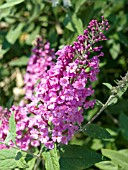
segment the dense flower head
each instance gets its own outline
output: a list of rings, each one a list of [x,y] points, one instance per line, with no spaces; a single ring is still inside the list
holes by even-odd
[[[36,95],[32,97],[32,102],[28,104],[24,107],[20,106],[13,106],[10,111],[15,113],[16,129],[17,136],[16,139],[17,146],[24,150],[28,150],[30,146],[38,147],[41,142],[45,146],[50,149],[54,148],[54,143],[58,143],[67,144],[74,134],[79,128],[84,119],[82,113],[87,109],[94,106],[96,100],[90,100],[90,96],[92,96],[94,92],[94,89],[92,89],[91,82],[95,81],[99,72],[99,58],[103,56],[102,47],[95,44],[100,41],[106,40],[105,36],[102,32],[105,28],[107,31],[109,27],[107,19],[106,21],[103,16],[101,23],[96,20],[92,20],[89,24],[88,28],[85,30],[83,35],[78,36],[78,40],[71,45],[66,46],[60,50],[55,54],[58,55],[56,64],[51,67],[48,71],[44,71],[41,76],[40,81],[36,86],[34,90]],[[34,70],[33,60],[31,70]]]
[[[89,100],[89,97],[95,92],[92,88],[91,83],[97,79],[97,75],[99,72],[99,58],[104,55],[102,51],[102,46],[95,45],[100,41],[106,40],[107,39],[102,32],[105,28],[107,31],[109,27],[107,19],[106,21],[103,16],[101,23],[96,20],[92,20],[89,24],[88,28],[85,30],[83,35],[78,36],[78,41],[74,42],[74,44],[66,46],[62,49],[57,52],[58,58],[56,63],[54,67],[53,67],[45,73],[39,83],[35,88],[35,95],[34,99],[37,103],[31,103],[30,112],[36,116],[40,114],[43,121],[44,121],[45,129],[47,129],[47,141],[40,141],[47,147],[50,142],[50,147],[54,147],[54,142],[60,143],[67,144],[73,135],[75,131],[79,128],[84,119],[82,114],[84,110],[89,108],[90,106],[92,109],[95,103],[95,100]]]
[[[33,90],[36,83],[49,68],[53,65],[54,65],[53,59],[55,59],[55,57],[54,50],[50,48],[50,43],[48,42],[43,43],[43,41],[41,37],[39,37],[36,39],[36,43],[35,46],[32,51],[33,54],[31,56],[28,63],[25,76],[24,75],[25,88],[25,92],[26,98],[31,100],[33,95]]]

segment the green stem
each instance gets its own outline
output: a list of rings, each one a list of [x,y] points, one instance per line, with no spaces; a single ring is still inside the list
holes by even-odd
[[[108,99],[106,103],[105,104],[104,103],[102,107],[99,111],[98,113],[97,111],[97,114],[93,116],[89,122],[84,126],[79,129],[79,131],[82,131],[86,129],[88,125],[89,126],[102,112],[109,106],[109,102],[114,98],[112,97],[116,97],[113,95],[111,95]]]
[[[43,152],[43,148],[42,146],[38,155],[37,161],[34,167],[34,170],[37,170],[39,164],[41,160],[42,150]]]

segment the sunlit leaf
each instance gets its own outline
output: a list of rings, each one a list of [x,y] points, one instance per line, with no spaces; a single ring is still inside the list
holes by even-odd
[[[95,166],[102,170],[119,170],[118,167],[118,165],[116,165],[111,161],[103,161],[98,163],[95,165]]]
[[[7,41],[11,44],[14,44],[15,42],[19,37],[22,31],[23,26],[24,28],[24,23],[22,23],[16,26],[11,27],[11,28],[7,34],[6,37]]]
[[[24,0],[10,0],[12,1],[8,1],[8,2],[3,4],[3,5],[0,6],[0,9],[2,9],[14,6],[15,5],[22,3]]]
[[[111,90],[112,89],[112,85],[108,83],[102,83]]]
[[[28,168],[29,167],[25,160],[25,159],[20,151],[18,152],[17,153],[17,154],[15,158],[15,160],[17,161],[16,164],[17,162],[17,167],[22,168]]]
[[[73,32],[75,31],[75,26],[72,22],[72,15],[73,14],[69,13],[68,14],[67,13],[63,22],[64,26],[68,29]]]
[[[22,168],[27,168],[28,166],[26,163],[22,154],[22,152],[21,152],[16,149],[2,149],[4,150],[0,150],[0,170],[10,170],[17,167]]]
[[[16,124],[14,116],[14,112],[13,112],[10,117],[9,120],[9,132],[4,142],[8,144],[8,143],[11,139],[13,142],[14,143],[15,143],[15,139],[17,135],[16,134]]]
[[[124,155],[121,151],[121,153],[117,151],[108,149],[102,149],[102,154],[107,157],[111,159],[115,164],[121,167],[126,170],[127,168],[128,170],[128,156],[126,154],[126,150]],[[128,155],[128,151],[127,149],[127,153]]]
[[[77,2],[76,0],[75,7],[75,12],[77,13],[82,5],[88,0],[78,0]]]
[[[79,35],[83,33],[83,24],[81,19],[79,18],[74,14],[72,19],[78,34]]]
[[[14,168],[18,166],[17,165],[15,158],[17,151],[16,149],[8,150],[10,149],[2,149],[4,150],[0,150],[0,169],[3,170],[9,170]]]
[[[114,96],[110,99],[112,100],[108,100],[110,101],[107,103],[108,106],[114,104],[116,104],[118,100],[118,98]]]
[[[113,43],[112,47],[109,49],[111,50],[109,50],[111,55],[114,60],[117,59],[118,55],[119,57],[120,49],[120,44],[118,43]]]
[[[56,148],[55,148],[51,150],[46,152],[43,152],[44,162],[45,160],[45,166],[46,170],[60,170],[59,161],[59,157],[58,157]]]
[[[59,0],[51,0],[52,2],[52,6],[55,7],[59,4]]]
[[[63,0],[63,6],[66,7],[70,7],[71,5],[71,1],[69,0]]]
[[[27,39],[26,42],[28,45],[32,45],[33,39],[34,41],[37,36],[38,34],[39,36],[40,28],[38,25],[33,31],[29,34]]]
[[[29,58],[24,56],[20,57],[20,58],[10,62],[9,63],[10,66],[26,66],[28,62]]]

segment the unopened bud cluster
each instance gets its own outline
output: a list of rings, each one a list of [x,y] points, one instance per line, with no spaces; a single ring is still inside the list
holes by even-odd
[[[123,93],[127,90],[128,86],[128,71],[124,77],[120,77],[123,79],[117,81],[116,83],[118,85],[111,88],[113,89],[111,90],[112,94],[118,97],[121,97],[119,96],[123,95]]]

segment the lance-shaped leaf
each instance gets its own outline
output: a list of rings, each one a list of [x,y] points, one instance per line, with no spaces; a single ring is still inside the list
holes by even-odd
[[[122,149],[122,151],[118,151],[107,149],[102,149],[102,154],[107,157],[111,159],[114,163],[123,169],[126,170],[128,169],[128,149],[123,151]]]
[[[9,119],[9,132],[4,142],[5,142],[7,145],[9,141],[12,140],[13,142],[14,143],[15,143],[15,139],[17,135],[16,132],[16,124],[14,116],[14,112],[13,112]]]
[[[63,0],[63,3],[64,7],[68,7],[67,8],[71,6],[71,1],[69,0]]]
[[[24,152],[18,151],[15,158],[17,166],[17,167],[22,168],[28,168],[29,167],[26,162],[25,160],[26,154],[22,153]]]
[[[52,6],[55,7],[59,4],[59,0],[52,0]]]
[[[91,166],[98,162],[102,161],[102,155],[97,153],[96,152],[89,149],[84,146],[72,145],[67,145],[69,146],[64,146],[61,151],[60,154],[60,169],[63,170],[82,170]]]
[[[16,155],[21,151],[19,151],[16,149],[2,149],[4,150],[0,150],[0,170],[9,170],[13,169],[17,167],[22,168],[27,168],[28,166],[25,161],[23,157],[22,158],[22,154],[19,155],[21,155],[20,157]]]
[[[24,56],[20,57],[20,58],[10,62],[9,63],[10,66],[26,66],[28,62],[29,58]]]
[[[14,6],[15,5],[22,3],[24,0],[12,0],[8,2],[3,4],[3,5],[0,6],[0,9],[2,9]]]
[[[17,167],[17,165],[15,159],[15,158],[17,151],[16,149],[9,150],[5,149],[1,150],[0,151],[0,169],[3,170],[13,169],[13,168]]]
[[[43,152],[43,157],[45,162],[45,166],[46,170],[60,170],[59,161],[59,159],[56,148],[53,149],[47,152]]]
[[[108,83],[102,83],[111,90],[112,89],[112,85]]]
[[[19,37],[21,33],[24,26],[24,23],[20,23],[19,25],[15,25],[11,27],[11,28],[8,32],[6,36],[6,39],[8,43],[13,44],[14,44]]]
[[[103,161],[98,163],[95,165],[95,166],[102,170],[119,170],[118,167],[118,165],[116,165],[111,161]]]
[[[107,130],[100,126],[95,124],[91,124],[87,126],[86,129],[83,130],[84,133],[90,137],[98,139],[107,139],[111,138],[111,136]]]
[[[119,117],[119,122],[120,128],[122,132],[123,136],[127,141],[128,139],[128,116],[126,116],[126,115],[122,113]]]

